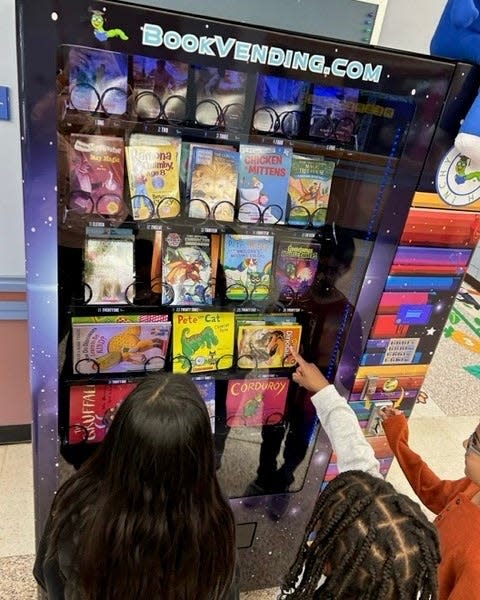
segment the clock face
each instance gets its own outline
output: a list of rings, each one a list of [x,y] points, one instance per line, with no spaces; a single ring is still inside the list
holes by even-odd
[[[480,199],[480,165],[473,165],[469,158],[459,153],[453,146],[443,159],[437,172],[436,181],[436,188],[438,193],[444,202],[449,205],[458,207],[470,205]]]

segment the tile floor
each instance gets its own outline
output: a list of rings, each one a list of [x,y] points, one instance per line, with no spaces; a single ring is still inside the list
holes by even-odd
[[[479,363],[478,354],[471,353],[465,358],[464,349],[450,339],[442,338],[425,383],[425,388],[431,395],[426,404],[417,404],[410,420],[411,446],[421,454],[434,470],[444,478],[458,478],[463,475],[464,453],[462,442],[476,426],[480,415],[480,381],[462,368],[466,364]],[[33,600],[38,597],[31,573],[34,549],[33,516],[33,494],[31,445],[0,446],[0,598],[7,600]],[[398,466],[394,462],[387,478],[399,491],[411,495],[410,489]],[[267,600],[276,598],[276,589],[245,593],[241,600]]]

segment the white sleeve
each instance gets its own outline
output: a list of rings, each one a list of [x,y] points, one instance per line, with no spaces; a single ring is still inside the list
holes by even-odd
[[[351,470],[360,470],[381,478],[378,460],[375,457],[372,447],[365,438],[354,411],[347,402],[337,391],[333,385],[329,385],[315,394],[311,398],[322,426],[329,438],[337,458],[339,472]]]

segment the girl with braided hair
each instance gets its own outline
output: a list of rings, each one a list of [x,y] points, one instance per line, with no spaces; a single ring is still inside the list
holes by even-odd
[[[298,367],[292,379],[314,394],[312,400],[323,427],[331,441],[341,474],[334,479],[319,496],[296,559],[282,585],[280,598],[327,600],[438,600],[437,569],[440,557],[436,531],[416,503],[396,490],[381,478],[378,462],[362,432],[355,414],[348,404],[328,382],[314,364],[308,363],[294,351]]]

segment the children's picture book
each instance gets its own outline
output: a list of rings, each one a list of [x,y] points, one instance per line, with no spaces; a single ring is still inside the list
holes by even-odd
[[[89,304],[125,304],[129,301],[133,301],[134,293],[133,284],[135,280],[134,259],[134,238],[132,230],[124,229],[88,228],[84,251],[84,268],[85,302]]]
[[[69,429],[68,440],[70,444],[85,443],[98,443],[103,440],[120,405],[134,388],[138,384],[124,381],[107,384],[95,384],[71,385],[69,392]]]
[[[197,305],[212,304],[212,261],[210,236],[206,234],[191,234],[175,231],[164,232],[163,238],[162,259],[162,299],[164,304],[181,305]]]
[[[89,323],[72,320],[73,369],[75,373],[87,374],[94,373],[108,373],[155,370],[162,369],[165,363],[172,323],[164,321],[164,315],[145,315],[130,315],[129,322],[93,322]]]
[[[206,216],[219,221],[233,221],[234,217],[238,176],[238,166],[239,154],[234,150],[206,146],[192,145],[190,163],[189,216],[195,218],[205,218]]]
[[[315,85],[310,100],[312,105],[311,109],[309,135],[313,137],[330,139],[339,142],[350,142],[355,125],[356,112],[359,96],[359,90],[352,88],[328,87],[330,86]]]
[[[284,418],[285,408],[289,385],[289,379],[285,377],[270,377],[266,378],[256,378],[234,379],[229,380],[226,401],[226,426],[234,427],[274,425],[282,422]]]
[[[204,401],[207,408],[209,414],[212,433],[216,432],[215,431],[215,418],[216,414],[215,407],[215,398],[216,386],[215,379],[207,377],[195,377],[197,378],[192,378],[192,380],[198,389]]]
[[[68,67],[69,75],[69,108],[82,111],[107,113],[109,115],[121,115],[125,113],[127,108],[128,72],[128,58],[126,54],[83,47],[74,46],[69,49]]]
[[[316,276],[319,258],[320,244],[312,242],[307,244],[304,240],[283,240],[278,242],[276,254],[275,271],[275,278],[280,300],[295,299],[304,296],[310,288]]]
[[[238,220],[247,223],[257,223],[259,222],[284,224],[286,218],[288,189],[292,157],[292,148],[283,146],[240,144],[239,183],[239,201]]]
[[[196,97],[196,111],[195,118],[198,125],[224,127],[231,130],[241,129],[244,121],[244,110],[247,78],[247,74],[242,72],[214,67],[194,66],[194,74]]]
[[[295,223],[296,219],[301,220],[310,215],[316,227],[325,223],[327,209],[333,175],[335,167],[335,162],[314,156],[305,156],[294,154],[292,164],[289,185],[289,192],[291,203],[289,217],[289,223]]]
[[[70,134],[69,139],[68,159],[69,169],[69,208],[81,213],[96,213],[107,217],[117,215],[122,212],[125,206],[123,201],[124,181],[124,143],[122,138],[107,136],[80,134]]]
[[[128,143],[129,146],[157,146],[174,145],[177,151],[177,162],[180,167],[182,139],[178,136],[158,135],[134,133],[129,136]]]
[[[237,349],[238,355],[237,364],[238,368],[271,368],[290,367],[295,365],[295,360],[291,353],[291,347],[299,351],[302,326],[298,324],[289,323],[263,324],[246,323],[238,325],[237,340]]]
[[[309,82],[268,75],[259,75],[256,89],[255,112],[253,126],[256,131],[267,133],[277,133],[292,137],[299,134],[310,86]],[[268,110],[262,110],[267,106]]]
[[[137,116],[147,120],[165,120],[180,121],[185,118],[189,65],[183,62],[136,55],[133,59],[133,73],[134,105]]]
[[[178,312],[173,314],[173,372],[180,373],[190,372],[194,373],[211,371],[231,368],[233,361],[235,326],[233,312]]]
[[[177,216],[180,211],[180,198],[179,185],[178,142],[152,145],[131,145],[126,147],[126,158],[132,209],[133,220],[143,220],[151,218],[167,218]]]
[[[270,293],[274,236],[262,236],[243,234],[224,234],[221,258],[221,262],[223,266],[226,282],[226,295],[230,300],[265,299]]]

